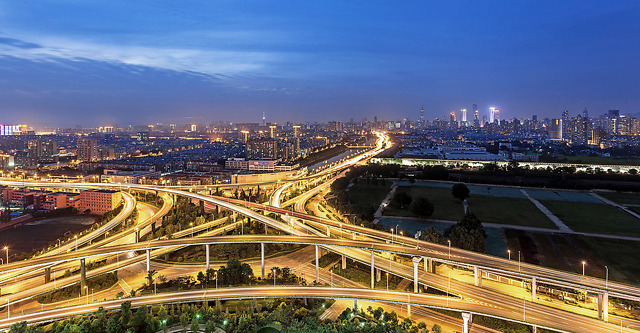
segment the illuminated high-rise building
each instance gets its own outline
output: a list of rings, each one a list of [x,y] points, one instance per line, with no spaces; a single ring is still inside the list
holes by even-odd
[[[293,137],[295,138],[299,138],[301,133],[301,126],[299,125],[294,125],[293,128]]]
[[[458,126],[458,125],[455,112],[453,110],[450,114],[450,127],[455,128],[459,127]]]
[[[17,135],[26,132],[27,128],[26,125],[0,125],[0,136],[15,135]]]
[[[30,157],[33,157],[38,158],[42,157],[44,153],[43,142],[39,140],[35,139],[34,140],[30,140],[28,143],[28,153]]]
[[[276,125],[272,125],[270,126],[269,127],[269,137],[275,139],[277,136],[277,127]]]
[[[560,138],[566,141],[570,140],[570,132],[571,134],[570,127],[570,121],[569,114],[568,110],[563,110],[561,116],[562,137]]]
[[[239,142],[243,143],[247,143],[247,142],[249,138],[249,131],[245,130],[243,130],[238,133],[239,137],[238,135]]]
[[[420,114],[420,126],[423,127],[425,126],[424,109],[425,108],[421,107]]]
[[[494,107],[492,107],[488,110],[490,111],[489,114],[489,123],[494,123],[495,119],[495,112],[496,108]]]
[[[93,138],[79,138],[77,142],[77,150],[76,155],[78,161],[96,161],[98,157],[97,139]]]
[[[559,119],[552,119],[547,130],[547,134],[550,139],[553,139],[558,140],[562,138],[562,121]]]
[[[494,122],[498,124],[500,123],[500,110],[498,109],[494,109]]]

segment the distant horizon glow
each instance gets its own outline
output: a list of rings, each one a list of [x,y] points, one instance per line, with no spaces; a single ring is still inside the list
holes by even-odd
[[[623,114],[640,113],[640,65],[640,2],[624,0],[606,4],[598,1],[543,2],[539,1],[499,2],[454,1],[441,3],[328,2],[314,3],[286,1],[274,3],[250,2],[185,3],[137,1],[88,2],[72,1],[13,2],[0,0],[0,123],[26,123],[37,127],[120,126],[161,123],[262,122],[278,123],[373,119],[388,120],[420,120],[420,108],[425,107],[425,119],[447,119],[451,110],[470,109],[477,103],[480,117],[489,116],[489,108],[499,106],[502,119],[558,118],[563,109],[577,115],[586,107],[594,117],[616,108]]]

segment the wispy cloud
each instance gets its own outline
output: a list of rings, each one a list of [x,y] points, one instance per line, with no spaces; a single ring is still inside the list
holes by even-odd
[[[198,73],[222,77],[227,77],[249,72],[254,73],[267,70],[269,63],[275,61],[277,57],[275,53],[264,52],[185,48],[118,45],[78,41],[56,38],[44,38],[35,42],[12,38],[2,37],[0,41],[0,55],[10,56],[35,61],[55,61],[60,59],[71,60],[90,60],[141,66],[185,72]]]
[[[41,46],[37,44],[23,41],[21,40],[10,38],[0,37],[0,44],[2,44],[22,49],[30,49],[41,48]]]

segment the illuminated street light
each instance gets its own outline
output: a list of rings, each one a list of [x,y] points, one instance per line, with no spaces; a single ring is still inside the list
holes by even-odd
[[[508,255],[509,260],[511,260],[511,252],[512,251],[508,250],[507,249]]]
[[[581,262],[582,266],[582,274],[584,277],[585,273],[585,269],[586,261],[583,261]]]
[[[5,246],[4,249],[6,252],[6,263],[9,264],[9,261],[8,248],[9,247]]]

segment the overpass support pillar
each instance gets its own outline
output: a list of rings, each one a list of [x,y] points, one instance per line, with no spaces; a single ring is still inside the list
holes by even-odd
[[[318,245],[315,245],[315,280],[318,284],[320,282],[319,277],[319,249]]]
[[[470,332],[469,327],[472,321],[472,315],[473,314],[464,312],[462,313],[463,323],[463,333],[468,333]]]
[[[266,224],[264,225],[265,235],[269,234],[268,233],[268,226]]]
[[[608,299],[608,293],[606,290],[603,294],[602,300],[603,312],[602,310],[603,316],[603,321],[608,322],[609,317],[608,314],[608,308],[609,304]]]
[[[346,260],[346,256],[344,255],[342,255],[342,260],[341,265],[342,263],[342,268],[343,270],[346,269],[347,264]]]
[[[210,246],[211,245],[207,244],[205,246],[206,267],[206,270],[207,272],[210,268]]]
[[[537,333],[537,326],[533,325],[535,326],[532,326],[532,331],[533,333]]]
[[[473,267],[474,277],[474,282],[475,286],[482,286],[482,271],[476,266]]]
[[[357,299],[354,299],[354,304],[353,309],[356,313],[358,310],[358,304]]]
[[[407,318],[411,318],[411,306],[409,303],[407,306]]]
[[[84,296],[86,292],[86,285],[87,287],[86,280],[86,270],[85,259],[83,258],[84,259],[80,259],[80,273],[81,291],[81,295],[83,295]]]
[[[46,268],[45,269],[45,284],[50,282],[51,280],[51,269],[52,268],[48,267]]]
[[[374,252],[375,251],[371,250],[371,288],[372,290],[375,286],[375,269],[374,256]]]
[[[146,273],[148,285],[151,285],[152,283],[150,275],[149,277],[150,269],[150,251],[148,248],[146,251]]]
[[[418,266],[421,259],[420,257],[415,257],[412,259],[414,268],[413,272],[414,280],[414,293],[417,293],[418,291]]]
[[[265,273],[264,256],[264,251],[265,253],[264,247],[264,243],[261,243],[261,277],[263,281],[265,278]]]
[[[604,291],[606,292],[600,292],[598,295],[598,319],[608,322],[608,292]]]
[[[327,237],[331,237],[330,228],[328,225],[326,228],[326,233]]]
[[[537,281],[536,277],[532,277],[531,289],[532,295],[532,301],[535,302],[537,298]]]
[[[379,282],[381,279],[381,271],[380,269],[376,269],[376,282]]]

